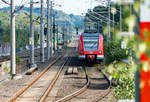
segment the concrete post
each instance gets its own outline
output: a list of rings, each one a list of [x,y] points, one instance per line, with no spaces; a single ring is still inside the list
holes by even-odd
[[[115,28],[114,23],[114,13],[113,15],[113,35],[114,33]]]
[[[11,70],[12,80],[13,78],[16,74],[16,53],[15,49],[16,51],[15,43],[16,39],[15,41],[15,16],[14,12],[15,8],[14,4],[14,0],[11,0],[11,9],[10,14],[11,12],[11,18],[10,22],[11,26],[11,34],[10,32],[11,38],[11,54],[10,52],[11,58]]]
[[[57,39],[56,37],[57,44],[56,42],[57,46],[57,52],[59,50],[58,47],[58,23],[56,26],[57,30],[56,28]]]
[[[108,0],[108,41],[110,41],[110,36],[111,38],[110,31],[110,0]]]
[[[64,30],[64,25],[63,25],[62,29],[62,33],[63,45],[63,49],[65,45],[65,33],[64,35],[65,31],[64,33],[65,28]]]
[[[53,4],[52,6],[52,1],[50,1],[50,36],[51,44],[50,51],[51,49],[50,54],[52,57],[53,53],[53,30],[52,23],[53,25],[52,16],[52,8]]]
[[[120,32],[122,32],[122,6],[120,4]]]
[[[33,0],[30,0],[30,36],[29,40],[30,48],[30,64],[31,66],[29,67],[34,67],[35,63],[34,62],[34,34],[33,21]]]
[[[41,54],[40,58],[42,63],[44,62],[44,11],[43,4],[43,0],[41,0],[41,14],[40,23],[41,21],[40,26],[40,46],[41,50],[40,54]]]
[[[107,42],[109,42],[109,18],[107,18],[107,24],[108,28],[107,31],[108,29],[107,36]]]
[[[53,13],[53,49],[55,54],[56,47],[55,40],[56,40],[55,31],[56,30],[55,27],[55,15]]]
[[[50,0],[47,0],[47,60],[49,60],[50,56]]]

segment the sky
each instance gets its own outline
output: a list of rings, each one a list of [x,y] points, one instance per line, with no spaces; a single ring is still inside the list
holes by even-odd
[[[83,13],[83,15],[88,11],[86,10],[91,9],[95,7],[96,6],[100,5],[104,5],[104,3],[101,2],[105,2],[106,3],[107,0],[52,0],[55,4],[56,5],[60,5],[63,7],[54,6],[54,9],[63,10],[65,13],[70,14],[72,13],[76,15],[82,15]],[[25,3],[27,3],[31,0],[14,0],[15,2],[15,4],[16,6],[21,5]],[[0,0],[0,8],[5,7],[9,6],[7,5]],[[131,0],[110,0],[114,2],[115,1],[124,1],[122,2],[127,1],[133,1]],[[33,6],[40,7],[40,4],[37,4]],[[48,0],[44,0],[45,8],[46,6],[46,1]],[[39,0],[32,0],[35,1],[41,1]],[[4,0],[7,1],[11,1],[9,0]],[[29,6],[28,4],[27,6]]]
[[[81,15],[87,12],[87,10],[93,8],[93,7],[101,4],[101,3],[94,0],[53,0],[55,4],[60,5],[62,5],[62,7],[54,6],[55,9],[62,10],[66,13],[68,14],[72,13],[77,15]],[[29,2],[29,0],[15,0],[15,5],[18,5],[16,6],[24,4],[25,2]],[[0,8],[5,7],[9,6],[7,5],[0,0]],[[44,0],[45,2],[45,8],[46,6],[46,0]],[[36,4],[35,6],[40,6]],[[40,1],[38,0],[33,0],[36,1]],[[104,1],[106,0],[102,0],[100,1]],[[8,1],[10,0],[5,0]]]
[[[141,10],[140,17],[140,21],[143,22],[150,22],[150,0],[145,0],[145,2],[141,4],[140,10],[141,8],[140,12]]]

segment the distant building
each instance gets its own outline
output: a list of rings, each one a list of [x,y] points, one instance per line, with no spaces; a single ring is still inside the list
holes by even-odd
[[[10,43],[8,42],[6,43],[0,43],[0,56],[9,56],[10,54]]]

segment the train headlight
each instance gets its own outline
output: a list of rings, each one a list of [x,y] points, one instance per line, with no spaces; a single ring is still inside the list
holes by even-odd
[[[102,53],[102,51],[99,51],[99,53]]]

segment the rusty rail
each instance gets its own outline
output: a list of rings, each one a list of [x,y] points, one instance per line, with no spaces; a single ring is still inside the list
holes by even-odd
[[[39,79],[42,77],[40,76],[43,76],[55,63],[63,57],[63,56],[64,55],[60,56],[55,60],[47,67],[45,68],[47,69],[45,69],[35,78],[28,84],[20,90],[13,96],[6,102],[13,102],[14,101],[22,94],[32,85]]]
[[[82,88],[78,90],[73,93],[66,96],[65,97],[58,100],[55,102],[65,102],[73,98],[74,97],[78,96],[79,95],[87,90],[90,84],[90,81],[88,76],[86,72],[85,65],[84,65],[83,69],[84,69],[87,82],[86,83]]]
[[[56,101],[57,102],[65,102],[73,98],[74,97],[75,97],[86,91],[90,84],[90,81],[89,81],[83,86],[85,87],[83,87],[77,91],[69,95],[64,97],[64,98],[61,99]]]
[[[85,72],[87,83],[80,89],[73,93],[66,96],[65,97],[58,100],[55,102],[66,102],[77,96],[81,94],[87,90],[90,84],[90,81],[88,76],[86,72],[85,66],[83,67]],[[103,94],[103,95],[100,96],[91,102],[97,102],[105,97],[109,94],[111,90],[110,91],[111,81],[110,83],[109,79],[105,73],[100,69],[98,70],[103,74],[105,78],[108,82],[109,86],[105,91]]]
[[[53,79],[53,80],[49,85],[47,89],[43,95],[38,102],[44,102],[52,89],[53,88],[61,73],[65,65],[68,61],[69,58],[67,58],[67,59],[63,65],[61,67],[58,72]]]
[[[98,69],[103,75],[108,82],[109,86],[108,87],[103,94],[103,95],[100,96],[91,102],[98,102],[107,96],[111,91],[111,82],[108,77],[109,76],[105,74],[107,73],[104,73],[102,69],[98,68]]]

